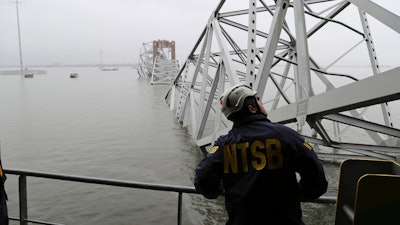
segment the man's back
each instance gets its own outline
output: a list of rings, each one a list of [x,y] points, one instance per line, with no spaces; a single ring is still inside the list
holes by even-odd
[[[228,225],[253,225],[262,224],[275,225],[279,224],[290,225],[302,225],[300,201],[301,198],[317,198],[327,190],[327,183],[322,165],[309,144],[293,130],[281,125],[271,123],[267,118],[268,113],[254,90],[249,86],[242,84],[238,84],[226,90],[221,96],[220,100],[221,110],[226,118],[234,122],[232,130],[226,135],[220,137],[215,143],[206,158],[202,160],[195,170],[195,186],[197,191],[208,198],[215,198],[225,190],[225,205],[229,216]],[[301,181],[297,181],[296,173],[300,175]]]
[[[249,117],[241,125],[237,125],[226,135],[219,138],[215,144],[214,151],[196,169],[198,191],[201,190],[201,181],[209,169],[214,176],[222,180],[225,193],[226,208],[229,216],[228,224],[275,224],[302,224],[301,217],[300,198],[304,197],[297,183],[296,172],[306,177],[305,183],[309,186],[309,182],[318,182],[321,190],[316,190],[318,196],[326,191],[326,182],[321,164],[313,151],[304,144],[304,140],[292,130],[281,125],[270,123],[264,115],[257,114]],[[311,168],[315,171],[320,171],[313,175],[313,181],[307,178]]]

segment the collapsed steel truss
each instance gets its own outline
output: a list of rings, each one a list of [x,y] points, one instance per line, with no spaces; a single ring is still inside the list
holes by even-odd
[[[316,146],[320,157],[335,158],[347,158],[353,155],[387,159],[395,159],[400,153],[399,144],[400,130],[395,127],[392,116],[400,107],[397,101],[400,97],[400,66],[395,65],[385,71],[380,67],[371,32],[368,18],[373,18],[400,35],[400,17],[369,0],[280,0],[267,2],[262,0],[249,0],[243,9],[230,9],[230,0],[222,0],[212,14],[200,37],[180,70],[166,96],[167,101],[183,125],[188,127],[189,131],[199,147],[206,148],[212,144],[218,136],[227,132],[232,125],[221,113],[219,107],[219,98],[226,88],[239,83],[246,83],[257,91],[269,114],[270,121],[286,124],[297,130]],[[351,67],[354,59],[369,67]],[[344,61],[348,67],[338,67]]]
[[[166,40],[158,40],[152,42],[144,43],[141,49],[139,57],[139,62],[137,68],[138,73],[140,77],[151,77],[151,84],[172,84],[176,75],[179,70],[179,64],[175,57],[175,42],[173,41],[170,42]]]

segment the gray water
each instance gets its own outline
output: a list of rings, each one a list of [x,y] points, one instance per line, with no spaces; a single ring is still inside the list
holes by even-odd
[[[179,123],[163,98],[169,87],[165,85],[151,85],[148,79],[139,79],[136,70],[127,67],[114,71],[101,71],[97,68],[47,68],[47,75],[37,75],[33,78],[26,78],[19,76],[0,76],[0,128],[1,156],[4,168],[9,168],[132,181],[188,186],[192,186],[194,168],[203,156],[187,132]],[[29,218],[38,220],[64,224],[123,224],[176,224],[177,197],[175,193],[160,192],[32,178],[28,178],[28,210]],[[183,224],[224,224],[226,217],[222,197],[211,201],[197,195],[183,195]],[[303,204],[304,219],[307,224],[334,224],[334,205]],[[18,189],[16,176],[9,175],[5,186],[9,196],[8,204],[10,217],[18,217]],[[330,185],[328,195],[336,196],[338,170],[336,165],[326,164],[325,168]],[[78,72],[80,76],[75,79],[68,78],[71,72]]]

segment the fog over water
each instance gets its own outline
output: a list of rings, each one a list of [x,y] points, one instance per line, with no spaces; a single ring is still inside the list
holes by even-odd
[[[129,67],[121,68],[117,71],[101,71],[97,68],[64,68],[47,68],[48,74],[25,78],[21,76],[0,76],[0,134],[2,162],[5,168],[21,169],[45,172],[142,182],[166,184],[192,187],[194,166],[205,156],[196,146],[186,129],[182,128],[164,99],[168,86],[164,85],[151,85],[147,79],[138,79],[137,71]],[[64,224],[176,224],[177,194],[51,180],[28,177],[28,214],[31,219]],[[226,217],[222,197],[211,201],[197,195],[183,195],[184,224],[224,224]],[[305,204],[305,221],[315,221],[307,224],[332,224],[334,208],[332,205]],[[9,212],[11,217],[18,217],[18,185],[16,176],[10,174],[6,183],[6,189],[9,195]],[[330,186],[329,195],[334,196],[337,188],[337,166],[328,164],[326,168]],[[68,78],[71,71],[78,72],[80,76],[74,79]]]

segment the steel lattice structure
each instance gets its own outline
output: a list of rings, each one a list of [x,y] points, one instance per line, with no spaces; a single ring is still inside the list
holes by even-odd
[[[179,70],[179,62],[175,58],[175,42],[173,41],[170,42],[166,40],[156,40],[152,42],[143,43],[140,53],[139,58],[139,62],[137,68],[138,73],[139,77],[151,77],[151,84],[172,84],[176,75]]]
[[[143,43],[143,45],[141,49],[140,48],[139,61],[137,66],[137,70],[139,77],[146,77],[151,76],[151,72],[153,67],[154,62],[153,61],[153,42],[149,42],[147,43]]]
[[[399,144],[400,131],[393,121],[392,115],[399,114],[390,110],[400,109],[398,101],[400,97],[400,68],[398,64],[388,68],[382,69],[379,63],[369,23],[371,17],[400,36],[400,17],[369,0],[279,0],[275,1],[249,0],[243,9],[230,9],[230,0],[222,0],[212,14],[206,26],[175,79],[165,98],[183,126],[187,126],[189,131],[199,147],[206,148],[211,145],[219,135],[227,132],[232,124],[220,113],[219,98],[226,88],[239,83],[246,83],[257,91],[268,112],[271,121],[286,124],[297,130],[316,146],[320,157],[343,159],[354,155],[394,160],[400,153]],[[351,65],[339,68],[338,64],[353,61],[362,64],[362,68]]]

